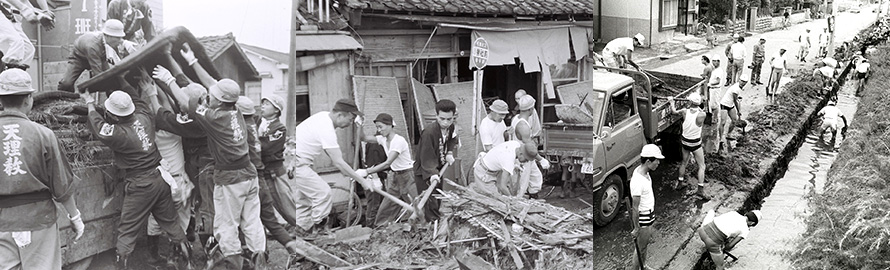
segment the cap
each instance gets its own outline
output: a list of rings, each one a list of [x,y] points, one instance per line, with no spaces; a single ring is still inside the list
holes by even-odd
[[[195,83],[191,83],[185,88],[185,92],[189,99],[203,98],[207,94],[207,90],[202,85]]]
[[[277,109],[282,113],[284,113],[283,111],[283,107],[285,103],[285,99],[282,97],[278,95],[273,94],[262,98],[261,101],[263,101],[268,100],[271,104],[271,105]]]
[[[735,39],[739,38],[740,36],[740,35],[736,33],[735,35],[734,33],[732,37]]]
[[[659,159],[664,159],[664,157],[661,152],[660,148],[657,145],[653,144],[646,144],[642,149],[641,153],[641,157],[649,157]]]
[[[116,19],[109,19],[104,23],[102,31],[105,35],[116,37],[123,37],[125,36],[123,23]]]
[[[715,55],[710,55],[709,58],[711,61],[720,61],[720,59],[719,55],[713,54]]]
[[[218,83],[214,85],[209,88],[209,93],[215,98],[223,102],[236,102],[241,91],[240,86],[234,81],[230,79],[221,79]]]
[[[520,98],[518,106],[520,111],[528,110],[533,108],[535,104],[535,99],[529,95],[525,95]]]
[[[394,126],[393,118],[390,114],[384,113],[379,113],[376,118],[373,122],[376,123],[380,123],[392,126]]]
[[[527,95],[528,95],[526,91],[524,89],[521,89],[517,90],[515,94],[514,95],[514,96],[521,97]]]
[[[745,215],[750,222],[751,220],[754,224],[751,226],[756,226],[759,222],[760,219],[762,219],[762,214],[760,210],[753,210],[749,212],[745,214]]]
[[[694,92],[692,93],[686,97],[686,99],[696,105],[700,105],[702,102],[702,98],[700,94],[696,92]]]
[[[508,114],[509,112],[509,108],[506,102],[502,100],[498,99],[497,98],[489,107],[489,109],[493,112],[500,114]]]
[[[334,112],[335,111],[347,112],[355,114],[359,116],[363,116],[363,113],[361,113],[354,102],[354,101],[347,99],[339,99],[335,104],[333,108]]]
[[[123,91],[117,90],[107,97],[104,103],[106,110],[112,114],[118,116],[127,116],[131,114],[135,111],[135,107],[131,98],[130,95]]]
[[[829,100],[827,104],[828,105],[832,106],[836,105],[836,101],[832,100]]]
[[[239,96],[235,104],[236,108],[241,111],[242,115],[254,115],[256,111],[255,106],[255,105],[251,99],[247,97],[243,96]]]
[[[634,37],[640,44],[644,44],[645,38],[641,33],[637,33]]]
[[[741,81],[748,82],[750,77],[750,75],[742,74],[744,75],[740,76],[739,81]]]
[[[8,69],[0,73],[0,96],[13,95],[21,95],[33,93],[35,91],[32,87],[31,83],[32,83],[31,77],[28,73],[20,69],[15,68],[11,69]]]

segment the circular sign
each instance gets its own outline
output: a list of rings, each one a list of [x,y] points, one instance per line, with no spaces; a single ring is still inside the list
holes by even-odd
[[[489,51],[489,46],[487,42],[484,38],[480,37],[473,42],[471,52],[471,60],[473,64],[474,64],[476,68],[480,69],[484,68],[487,64]]]

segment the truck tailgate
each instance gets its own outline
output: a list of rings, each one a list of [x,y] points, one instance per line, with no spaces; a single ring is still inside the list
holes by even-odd
[[[545,154],[549,156],[562,156],[566,155],[583,158],[588,157],[592,158],[593,136],[593,131],[592,127],[565,127],[554,126],[550,127],[545,127],[543,135]]]

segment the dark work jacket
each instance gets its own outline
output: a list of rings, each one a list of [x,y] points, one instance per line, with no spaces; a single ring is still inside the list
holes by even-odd
[[[458,141],[454,133],[454,125],[448,128],[448,140],[445,141],[444,153],[440,152],[439,145],[442,138],[441,126],[437,122],[432,122],[429,126],[422,131],[415,156],[414,170],[416,175],[421,175],[423,179],[428,179],[433,175],[437,175],[444,164],[444,155],[449,151],[454,151]]]
[[[262,148],[261,155],[262,161],[265,165],[267,169],[274,169],[282,166],[284,161],[284,156],[285,144],[287,136],[287,132],[286,128],[277,117],[274,120],[270,121],[268,128],[263,134],[259,134],[259,138]],[[256,122],[258,127],[261,121],[261,119]]]

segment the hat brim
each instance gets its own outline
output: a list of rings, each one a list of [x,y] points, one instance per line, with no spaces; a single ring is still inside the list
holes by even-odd
[[[273,99],[266,98],[262,98],[260,102],[268,100],[270,104],[281,112],[283,112],[283,109],[279,103],[278,105],[278,102],[271,100]]]
[[[31,88],[27,88],[29,89],[18,89],[12,90],[0,89],[0,96],[4,96],[23,95],[30,94],[34,92],[35,90]]]
[[[226,99],[223,97],[224,95],[217,85],[215,85],[210,87],[209,92],[214,98],[223,102],[235,102],[237,101],[237,97],[234,99]]]
[[[395,126],[395,124],[391,122],[388,122],[379,120],[375,120],[372,122],[376,123],[380,123],[392,126]]]
[[[106,99],[104,103],[106,110],[110,113],[117,116],[121,116],[121,117],[130,115],[134,113],[135,109],[135,108],[134,104],[130,103],[127,107],[123,109],[119,109],[115,107],[110,105],[110,99]]]
[[[492,108],[490,108],[492,112],[494,112],[500,114],[509,114],[509,111],[507,110],[499,110]]]
[[[125,34],[124,32],[117,32],[103,31],[102,30],[103,34],[114,37],[122,38],[126,35]]]

